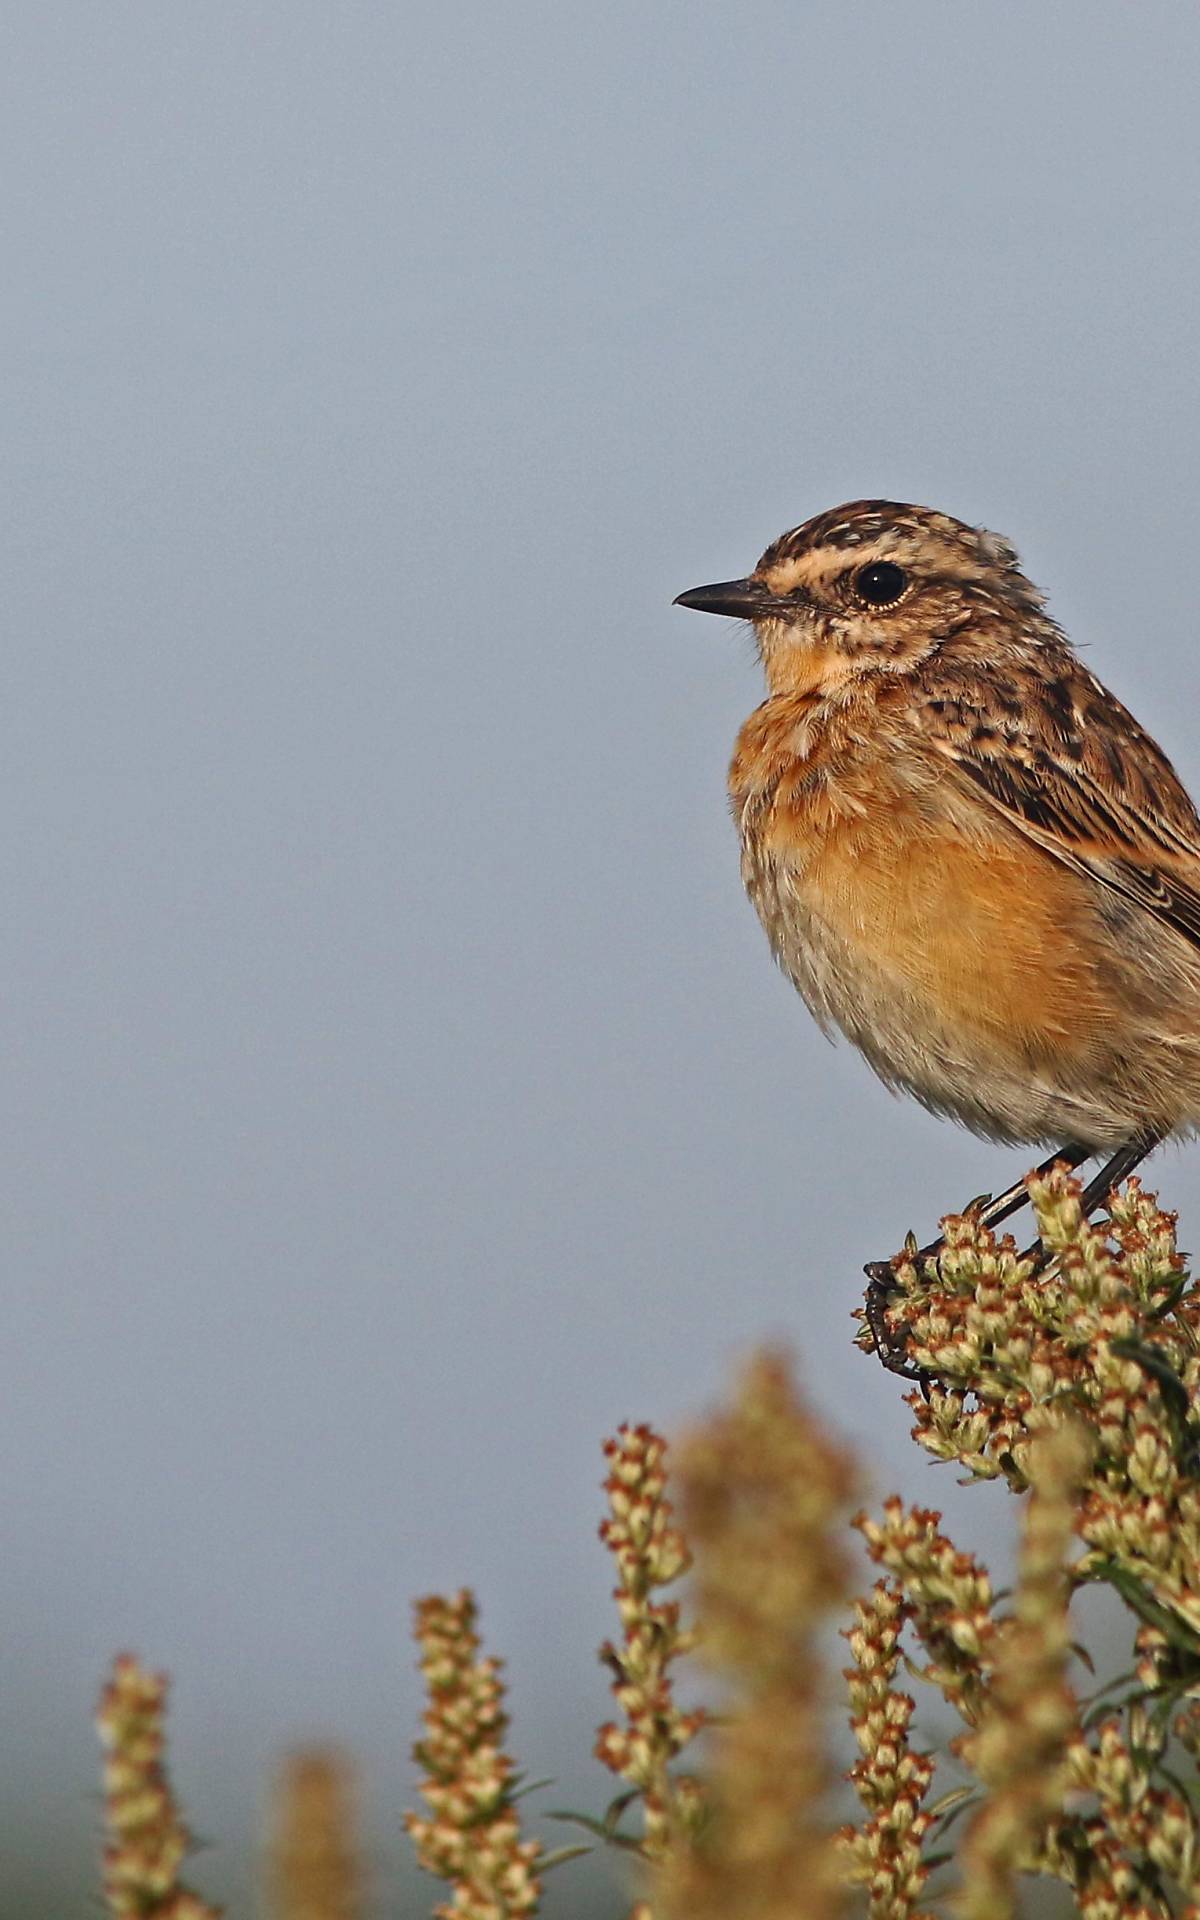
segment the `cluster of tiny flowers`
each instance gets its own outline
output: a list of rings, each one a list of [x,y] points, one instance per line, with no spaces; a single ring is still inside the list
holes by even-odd
[[[917,1438],[934,1456],[963,1463],[977,1477],[1006,1476],[1017,1491],[1028,1485],[1023,1456],[1034,1437],[1072,1408],[1096,1435],[1102,1468],[1113,1454],[1127,1458],[1133,1490],[1161,1497],[1172,1477],[1166,1455],[1179,1452],[1179,1413],[1200,1386],[1200,1299],[1187,1281],[1174,1239],[1174,1216],[1164,1213],[1136,1179],[1112,1199],[1110,1220],[1101,1227],[1082,1218],[1079,1182],[1062,1169],[1029,1184],[1042,1245],[1020,1256],[1010,1235],[999,1239],[971,1214],[947,1219],[945,1251],[920,1267],[903,1257],[897,1269],[892,1321],[907,1332],[909,1356],[934,1382],[928,1399],[913,1395]]]
[[[1156,1920],[1169,1920],[1174,1910],[1163,1881],[1174,1881],[1193,1916],[1200,1911],[1200,1871],[1193,1814],[1183,1794],[1172,1786],[1157,1784],[1149,1777],[1149,1763],[1162,1759],[1168,1731],[1140,1706],[1130,1711],[1126,1728],[1116,1716],[1105,1717],[1090,1739],[1078,1735],[1067,1752],[1069,1786],[1096,1799],[1098,1811],[1089,1817],[1062,1822],[1049,1841],[1059,1857],[1067,1852],[1071,1863],[1086,1862],[1078,1894],[1085,1913],[1102,1912],[1112,1895],[1113,1874],[1138,1884],[1140,1910]]]
[[[839,1525],[855,1485],[850,1464],[798,1401],[785,1364],[767,1355],[749,1367],[733,1407],[696,1430],[680,1446],[676,1478],[684,1527],[694,1552],[701,1657],[721,1668],[734,1690],[729,1715],[714,1731],[706,1819],[698,1832],[669,1849],[655,1876],[654,1911],[670,1920],[755,1920],[826,1920],[840,1908],[842,1879],[837,1850],[821,1807],[831,1779],[824,1743],[817,1635],[846,1590],[847,1572]]]
[[[347,1765],[335,1754],[320,1749],[294,1754],[283,1768],[275,1795],[271,1857],[271,1910],[275,1920],[353,1920],[360,1910],[361,1883],[351,1781]]]
[[[915,1436],[936,1457],[957,1461],[977,1476],[1004,1475],[1018,1490],[1027,1484],[1027,1454],[1037,1435],[1073,1415],[1093,1437],[1093,1462],[1085,1484],[1079,1531],[1090,1552],[1080,1569],[1081,1577],[1115,1577],[1135,1613],[1166,1636],[1156,1651],[1144,1642],[1138,1653],[1158,1667],[1161,1681],[1181,1658],[1200,1663],[1200,1296],[1185,1277],[1174,1239],[1174,1222],[1134,1180],[1113,1201],[1108,1225],[1096,1227],[1080,1216],[1078,1182],[1061,1172],[1030,1183],[1044,1251],[1041,1269],[967,1217],[949,1222],[948,1253],[918,1276],[910,1263],[897,1274],[903,1297],[897,1311],[909,1323],[911,1355],[934,1379],[927,1398],[914,1394]]]
[[[666,1496],[665,1441],[647,1425],[624,1426],[603,1446],[611,1469],[605,1484],[610,1513],[600,1526],[601,1537],[615,1558],[619,1582],[614,1592],[624,1632],[621,1646],[606,1641],[600,1655],[614,1675],[612,1692],[625,1717],[624,1727],[610,1721],[599,1729],[595,1750],[598,1759],[637,1789],[643,1808],[642,1852],[648,1860],[662,1857],[676,1832],[694,1827],[704,1812],[697,1782],[690,1776],[672,1777],[670,1764],[705,1724],[704,1711],[682,1712],[674,1700],[671,1664],[695,1646],[695,1632],[681,1628],[679,1603],[653,1599],[655,1591],[675,1581],[690,1568],[691,1558],[681,1533],[672,1523],[672,1505]]]
[[[920,1676],[936,1685],[969,1726],[977,1725],[983,1709],[996,1626],[993,1616],[994,1597],[990,1577],[974,1556],[957,1548],[940,1529],[940,1513],[919,1507],[906,1508],[897,1496],[884,1504],[881,1521],[860,1513],[855,1522],[865,1538],[872,1559],[894,1577],[909,1604],[913,1625],[927,1659]]]
[[[882,1524],[863,1523],[872,1553],[896,1577],[930,1661],[925,1669],[970,1729],[959,1750],[992,1793],[967,1836],[968,1910],[983,1916],[1010,1912],[1012,1862],[1061,1876],[1090,1920],[1169,1915],[1168,1882],[1200,1914],[1197,1832],[1191,1806],[1162,1761],[1172,1715],[1183,1748],[1200,1752],[1200,1306],[1176,1247],[1173,1218],[1131,1179],[1099,1226],[1082,1218],[1079,1182],[1060,1169],[1029,1182],[1041,1245],[1027,1256],[967,1215],[946,1221],[946,1248],[936,1260],[900,1260],[892,1322],[925,1377],[924,1393],[911,1395],[915,1437],[936,1458],[957,1462],[976,1478],[1002,1477],[1019,1493],[1041,1480],[1026,1534],[1024,1582],[1014,1617],[996,1622],[985,1578],[937,1532],[936,1517],[889,1503]],[[1061,1568],[1065,1540],[1078,1534],[1085,1551],[1070,1569],[1070,1583],[1107,1582],[1136,1618],[1133,1688],[1124,1699],[1082,1715],[1065,1687],[1068,1646]],[[1080,1457],[1071,1472],[1061,1463],[1073,1445]]]
[[[880,1580],[867,1598],[855,1602],[856,1625],[846,1632],[855,1664],[844,1671],[850,1695],[851,1723],[861,1755],[849,1773],[867,1816],[861,1828],[846,1827],[841,1834],[849,1878],[867,1888],[870,1920],[915,1920],[929,1870],[922,1857],[922,1845],[933,1818],[922,1806],[935,1770],[932,1755],[912,1748],[909,1731],[916,1702],[896,1687],[901,1631],[911,1612],[897,1584]]]
[[[107,1838],[103,1866],[105,1900],[110,1915],[151,1920],[216,1920],[219,1913],[180,1882],[180,1871],[192,1841],[175,1805],[164,1767],[164,1729],[167,1677],[145,1671],[131,1655],[116,1658],[110,1679],[101,1696],[96,1723],[106,1754],[103,1771]]]
[[[423,1867],[451,1885],[453,1900],[434,1909],[441,1920],[511,1920],[536,1912],[541,1892],[537,1871],[541,1848],[537,1840],[523,1840],[512,1796],[518,1784],[512,1762],[500,1745],[507,1725],[497,1660],[479,1656],[475,1602],[468,1590],[451,1597],[429,1596],[416,1602],[414,1629],[430,1702],[423,1717],[424,1736],[413,1752],[425,1775],[419,1788],[430,1810],[429,1817],[409,1813],[405,1821]]]
[[[1004,1475],[1018,1491],[1027,1483],[1027,1452],[1038,1434],[1074,1414],[1089,1428],[1095,1447],[1078,1529],[1091,1551],[1082,1576],[1111,1576],[1141,1619],[1165,1630],[1169,1650],[1200,1662],[1200,1422],[1200,1296],[1184,1275],[1170,1216],[1134,1181],[1113,1199],[1109,1223],[1096,1228],[1079,1213],[1079,1183],[1061,1171],[1030,1185],[1044,1248],[1041,1265],[966,1217],[947,1221],[947,1254],[918,1273],[911,1262],[899,1266],[897,1316],[910,1330],[910,1353],[933,1379],[928,1397],[912,1395],[917,1439],[935,1457],[957,1461],[976,1476]]]

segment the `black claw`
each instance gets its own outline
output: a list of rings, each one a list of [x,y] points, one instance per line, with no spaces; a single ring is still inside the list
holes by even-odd
[[[909,1330],[905,1325],[895,1329],[889,1325],[887,1317],[890,1299],[894,1293],[894,1270],[891,1261],[873,1262],[865,1268],[869,1282],[865,1296],[865,1316],[877,1356],[885,1370],[916,1383],[927,1393],[927,1376],[923,1370],[910,1365],[907,1358],[907,1342]]]

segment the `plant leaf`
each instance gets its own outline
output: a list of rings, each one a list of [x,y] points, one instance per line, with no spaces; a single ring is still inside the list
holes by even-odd
[[[548,1872],[570,1860],[590,1854],[594,1850],[590,1846],[580,1843],[561,1847],[539,1857],[535,1864],[538,1874]]]

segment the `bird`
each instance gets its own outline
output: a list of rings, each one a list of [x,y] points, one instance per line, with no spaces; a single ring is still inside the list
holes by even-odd
[[[776,960],[827,1034],[847,1036],[885,1084],[996,1143],[1054,1148],[1043,1166],[1107,1158],[1081,1199],[1089,1213],[1164,1139],[1200,1128],[1200,817],[1164,751],[1079,657],[1006,538],[929,507],[865,498],[814,516],[775,539],[749,575],[684,591],[674,604],[751,623],[768,695],[740,729],[729,770],[729,799],[741,842],[741,875]],[[980,1215],[995,1226],[1025,1201],[1024,1180],[993,1198]],[[875,1262],[865,1270],[878,1284],[893,1263]]]

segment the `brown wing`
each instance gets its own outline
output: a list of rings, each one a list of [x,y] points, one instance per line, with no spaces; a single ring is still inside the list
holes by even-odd
[[[978,669],[956,686],[952,675],[928,690],[924,711],[930,741],[953,768],[1035,844],[1159,919],[1200,948],[1200,818],[1167,758],[1123,706],[1064,648],[1049,650],[1010,679],[1002,672],[990,677],[982,705]]]

